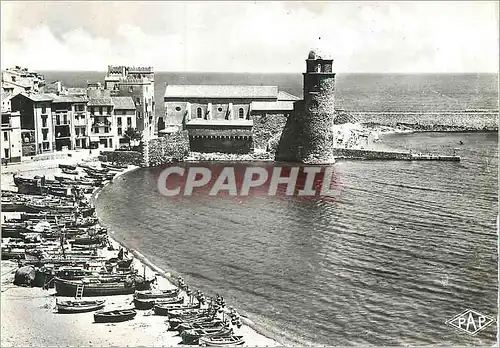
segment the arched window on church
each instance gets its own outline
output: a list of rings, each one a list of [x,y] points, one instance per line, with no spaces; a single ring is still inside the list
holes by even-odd
[[[200,107],[198,107],[196,113],[197,111],[197,118],[202,118],[202,108]]]
[[[243,108],[239,108],[238,114],[240,119],[243,119],[244,117],[244,110]]]

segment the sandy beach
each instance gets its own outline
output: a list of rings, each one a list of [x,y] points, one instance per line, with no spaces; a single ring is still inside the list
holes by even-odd
[[[68,346],[72,347],[81,346],[179,346],[182,340],[177,332],[167,331],[166,317],[154,315],[153,310],[137,310],[138,314],[134,319],[126,322],[110,324],[94,324],[93,312],[74,314],[58,314],[55,308],[56,298],[54,289],[20,287],[13,285],[14,274],[17,268],[17,262],[1,261],[1,347],[28,346],[38,346],[49,347]],[[2,168],[2,189],[15,190],[12,174],[19,173],[26,177],[33,177],[37,175],[44,175],[50,180],[55,175],[62,175],[57,167],[59,163],[75,164],[84,159],[91,160],[83,152],[81,156],[72,156],[63,160],[55,159],[17,164]],[[157,277],[157,288],[167,289],[175,286],[166,278],[170,275],[162,271],[142,257],[140,253],[130,250],[135,256],[133,267],[148,278]],[[235,334],[244,336],[246,346],[268,347],[281,345],[279,343],[260,334],[252,328],[249,320],[242,318],[243,325],[240,329],[233,327]],[[106,310],[133,308],[133,295],[118,295],[92,299],[106,299]],[[100,251],[101,255],[109,258],[117,256],[120,245],[110,237],[109,238],[114,247],[113,252],[106,249]],[[136,169],[130,165],[127,171]],[[16,213],[4,213],[9,217]],[[94,192],[96,200],[99,191]],[[59,300],[69,299],[57,296]]]

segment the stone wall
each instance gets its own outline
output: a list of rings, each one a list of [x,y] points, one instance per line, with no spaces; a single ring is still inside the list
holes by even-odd
[[[252,115],[253,123],[253,139],[254,149],[259,149],[266,150],[269,142],[272,138],[281,133],[287,121],[287,117],[282,113],[267,113],[260,115]]]
[[[304,101],[299,101],[294,104],[294,111],[288,118],[278,143],[276,151],[276,161],[293,162],[301,161],[301,156],[300,149],[302,146],[302,139],[304,111]]]
[[[188,154],[190,150],[188,136],[188,131],[179,131],[179,132],[171,134],[155,139],[149,141],[149,166],[156,166],[174,161],[182,161]]]
[[[347,112],[354,118],[362,123],[373,124],[377,124],[389,126],[405,125],[417,130],[443,130],[443,131],[456,129],[458,131],[498,129],[498,111],[457,111],[455,112],[436,112],[432,113],[426,112],[402,112],[394,113],[372,112]]]

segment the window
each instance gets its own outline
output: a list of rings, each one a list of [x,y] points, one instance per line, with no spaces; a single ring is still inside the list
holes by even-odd
[[[58,113],[56,116],[56,125],[60,125],[60,116]]]
[[[133,118],[129,117],[127,119],[127,126],[131,127],[132,125],[132,119]]]
[[[181,112],[181,107],[177,106],[176,108],[175,106],[175,110],[179,112],[180,110]]]
[[[99,110],[100,114],[103,114],[103,107],[101,106],[100,105]]]
[[[197,109],[197,118],[202,118],[202,109],[203,108],[199,107]]]
[[[112,108],[113,107],[109,106],[107,108],[107,113],[110,114],[111,114],[112,110]]]
[[[96,109],[92,106],[90,109],[91,114],[94,114],[95,110]]]
[[[316,72],[321,72],[321,64],[317,64],[316,67]]]
[[[80,129],[76,128],[75,131],[76,136],[78,137],[80,134]]]
[[[109,131],[109,127],[105,127],[104,133],[108,133]]]
[[[47,141],[48,139],[48,131],[49,130],[46,129],[42,130],[43,138],[44,141]]]
[[[117,119],[117,125],[120,126],[122,125],[122,119],[123,118],[119,117]]]
[[[9,158],[9,149],[4,149],[5,158]]]
[[[43,150],[49,150],[49,142],[43,142]]]
[[[46,105],[44,104],[42,104],[42,114],[45,114],[46,112]]]
[[[8,133],[7,132],[3,132],[4,137],[4,141],[8,141]]]
[[[238,114],[239,116],[239,118],[243,119],[244,117],[244,110],[243,108],[239,108]]]
[[[222,112],[223,110],[223,108],[222,107],[218,107],[218,110],[217,108],[218,112]]]
[[[63,122],[64,120],[63,124],[68,124],[68,119],[66,113],[63,117]]]
[[[121,137],[122,133],[122,128],[118,128],[118,135],[120,135]]]
[[[76,139],[76,147],[81,147],[81,140],[80,139]]]

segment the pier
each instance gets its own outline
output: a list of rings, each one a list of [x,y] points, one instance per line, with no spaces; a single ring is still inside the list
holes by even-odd
[[[348,149],[336,148],[334,151],[334,155],[336,159],[344,159],[367,160],[388,160],[395,161],[393,160],[406,161],[449,161],[458,162],[461,160],[461,156],[451,155],[431,154],[394,151],[371,150],[357,149]]]

